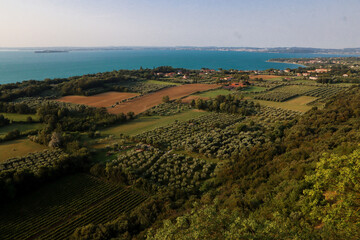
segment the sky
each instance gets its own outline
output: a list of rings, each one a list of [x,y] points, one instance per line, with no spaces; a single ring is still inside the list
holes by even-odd
[[[360,0],[0,0],[0,47],[48,47],[63,46],[86,47],[125,46],[197,46],[242,47],[302,47],[339,48],[360,47]]]

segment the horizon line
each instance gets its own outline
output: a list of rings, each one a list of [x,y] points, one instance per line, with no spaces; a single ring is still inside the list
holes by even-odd
[[[360,46],[356,47],[331,48],[315,47],[292,46],[290,47],[286,46],[268,47],[262,47],[240,46],[198,46],[194,45],[194,46],[189,45],[177,46],[154,46],[146,45],[142,46],[120,45],[117,46],[111,45],[107,46],[21,46],[23,47],[17,46],[18,47],[12,46],[0,47],[0,49],[19,49],[30,48],[28,49],[35,48],[235,48],[242,49],[240,48],[257,49],[266,49],[287,48],[289,49],[294,48],[315,49],[337,50],[350,49],[360,49]]]

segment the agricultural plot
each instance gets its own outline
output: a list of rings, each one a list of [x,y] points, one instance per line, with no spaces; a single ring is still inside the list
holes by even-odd
[[[145,197],[116,185],[101,181],[88,175],[80,174],[68,176],[44,186],[35,192],[6,205],[0,206],[0,239],[67,239],[76,228],[91,223],[99,224],[107,222],[116,218],[123,212],[129,211],[145,200]]]
[[[177,86],[161,90],[154,93],[148,94],[122,103],[113,108],[108,109],[109,112],[115,114],[131,112],[138,114],[147,110],[163,102],[163,96],[169,96],[170,100],[178,99],[192,94],[196,92],[205,91],[211,89],[219,88],[219,85],[213,84],[187,84],[185,85]]]
[[[344,88],[334,87],[319,87],[314,89],[313,89],[304,93],[303,95],[308,96],[320,98],[329,98],[335,95],[344,90]]]
[[[57,101],[69,103],[82,104],[95,107],[109,107],[124,100],[138,96],[138,94],[137,93],[117,92],[105,92],[107,93],[103,93],[92,96],[66,96],[59,99]]]
[[[251,80],[258,79],[269,80],[275,81],[276,80],[283,80],[281,79],[285,77],[285,76],[269,75],[251,75],[249,76]]]
[[[129,171],[131,175],[135,175],[138,177],[142,177],[159,186],[163,186],[177,189],[181,189],[185,191],[191,191],[200,185],[201,181],[213,176],[215,176],[213,172],[216,165],[212,163],[207,163],[203,160],[198,159],[187,156],[172,153],[171,151],[167,152],[151,147],[143,151],[133,150],[124,155],[120,155],[118,159],[112,162],[120,167]]]
[[[156,106],[144,112],[143,115],[147,116],[151,116],[155,115],[160,116],[168,116],[180,113],[185,111],[189,111],[191,108],[188,104],[184,104],[175,102],[170,102],[168,103],[163,103]]]
[[[173,86],[181,85],[181,83],[178,83],[166,81],[168,79],[163,80],[165,81],[153,80],[148,80],[143,83],[151,84],[166,85],[166,86],[175,85]]]
[[[256,116],[257,116],[260,121],[263,121],[268,123],[272,122],[288,120],[292,120],[293,119],[301,114],[301,112],[283,109],[281,108],[272,107],[268,106],[262,106],[260,112],[258,112]]]
[[[266,106],[284,109],[285,110],[290,110],[304,113],[311,109],[312,107],[307,104],[308,103],[312,102],[316,98],[304,96],[299,96],[284,102],[277,102],[261,100],[254,99],[253,102],[258,103],[262,106]]]
[[[265,93],[254,96],[255,99],[262,100],[278,102],[283,102],[300,95],[302,95],[305,93],[315,88],[311,86],[289,85],[291,86],[282,86],[274,89]]]
[[[278,102],[283,102],[290,99],[295,97],[299,95],[295,93],[291,93],[271,91],[267,93],[258,95],[254,97],[255,99],[262,100]]]
[[[106,134],[116,135],[123,134],[133,136],[138,134],[171,124],[177,121],[187,121],[193,118],[210,114],[207,112],[195,110],[184,111],[184,112],[169,116],[142,116],[134,120],[127,123],[105,129],[101,133]]]
[[[149,80],[145,81],[136,81],[120,84],[120,86],[125,87],[127,88],[129,92],[134,92],[138,93],[145,94],[158,91],[165,88],[171,87],[179,84],[176,84],[168,82],[158,81],[152,80]]]
[[[156,129],[134,136],[139,141],[176,150],[185,150],[189,152],[194,152],[203,154],[205,157],[221,159],[225,159],[231,156],[231,154],[239,153],[243,148],[247,148],[267,141],[267,139],[263,136],[261,131],[243,132],[236,132],[236,124],[245,119],[238,115],[212,113],[208,115],[184,122],[174,124]]]
[[[41,235],[40,239],[55,240],[67,239],[74,231],[76,228],[84,226],[90,224],[99,224],[108,222],[115,219],[121,215],[121,213],[125,213],[129,212],[140,204],[147,199],[145,197],[129,190],[122,189],[112,194],[107,198],[101,201],[101,202],[90,207],[71,219],[55,227],[45,234]]]
[[[216,89],[218,90],[213,90],[204,92],[199,94],[195,94],[195,96],[198,96],[208,98],[215,97],[219,95],[227,95],[235,92],[230,90],[224,89]]]
[[[41,129],[44,125],[40,123],[14,123],[9,125],[1,127],[0,128],[0,136],[5,135],[9,132],[11,131],[18,130],[21,132],[25,132],[31,130],[36,130]]]
[[[79,110],[84,107],[83,105],[74,103],[66,102],[62,102],[52,99],[40,97],[24,97],[17,100],[19,103],[23,103],[28,105],[29,107],[33,108],[37,108],[41,106],[45,106],[50,104],[50,105],[59,107],[60,108],[65,108],[69,110],[73,110],[75,111]]]
[[[7,159],[7,160],[0,163],[0,171],[7,170],[16,170],[18,171],[24,169],[28,169],[34,172],[38,172],[42,167],[53,167],[57,164],[56,163],[62,160],[67,158],[68,156],[67,154],[60,150],[43,150],[45,151],[35,153],[31,153],[25,156]]]
[[[6,118],[14,122],[26,122],[30,116],[33,121],[39,121],[39,117],[35,114],[27,114],[9,113],[0,113],[0,115],[2,115]]]
[[[248,93],[257,93],[265,91],[267,88],[265,87],[255,86],[251,86],[243,89],[241,89],[241,92]]]
[[[40,151],[47,149],[47,147],[31,141],[27,139],[21,139],[17,140],[9,141],[2,143],[0,143],[0,163],[5,161],[10,158],[21,157],[30,153]]]

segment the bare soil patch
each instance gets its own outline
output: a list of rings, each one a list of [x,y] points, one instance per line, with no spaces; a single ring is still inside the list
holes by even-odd
[[[103,93],[92,96],[80,96],[76,95],[61,97],[63,98],[58,99],[58,101],[71,103],[82,104],[91,106],[96,107],[109,107],[116,103],[129,98],[134,97],[138,95],[137,93],[115,92],[105,92],[107,93]]]

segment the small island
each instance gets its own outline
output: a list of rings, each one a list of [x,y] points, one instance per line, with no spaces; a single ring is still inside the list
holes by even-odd
[[[66,53],[70,51],[62,50],[37,50],[33,52],[36,53]]]

